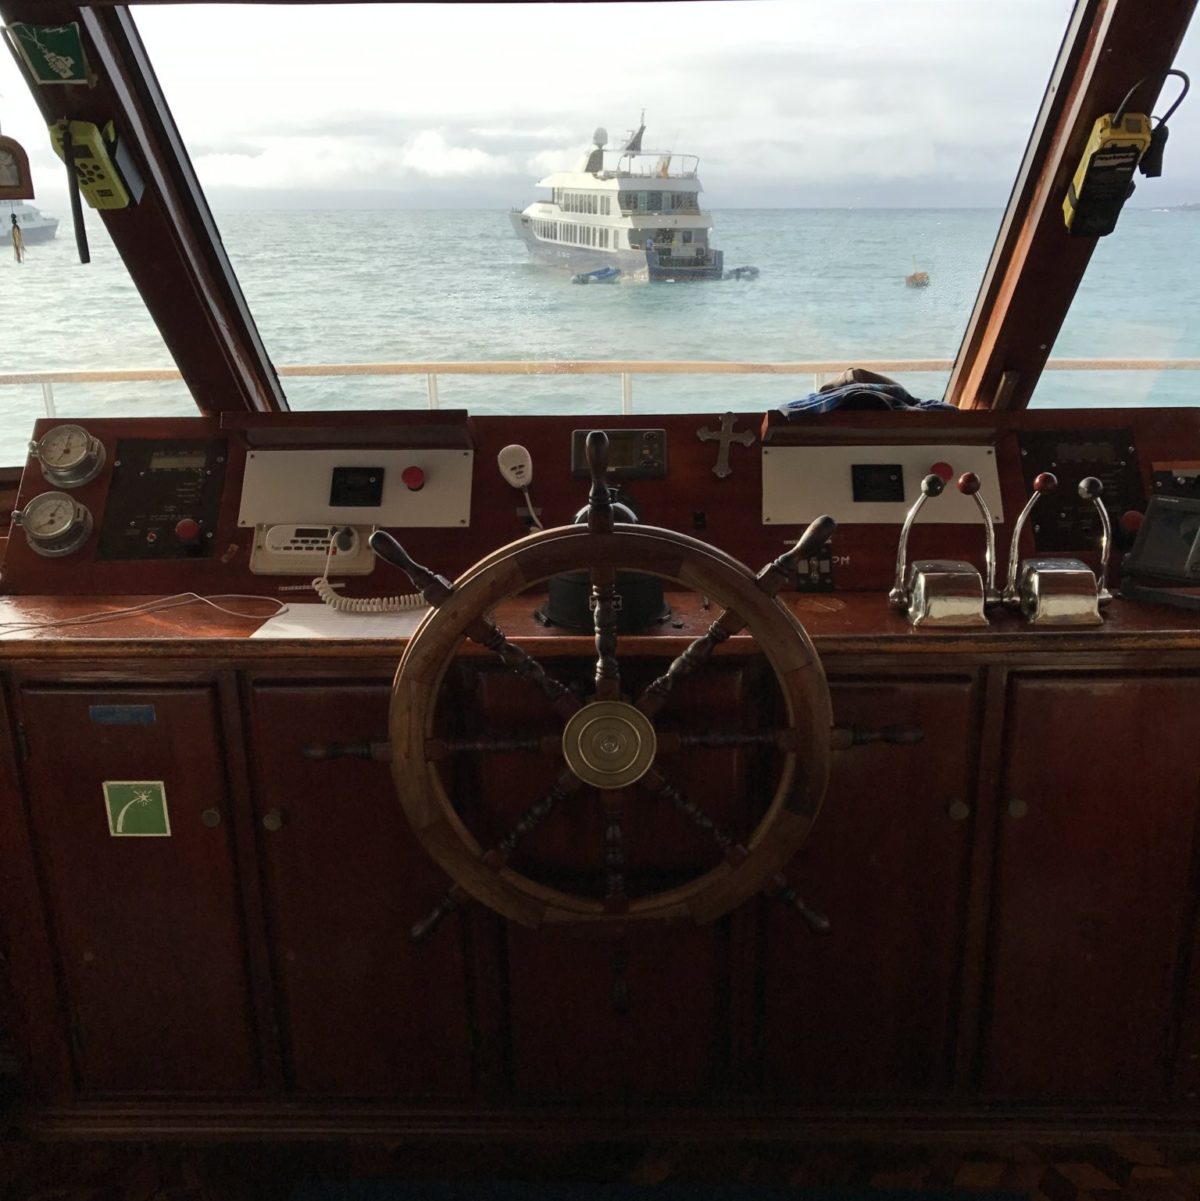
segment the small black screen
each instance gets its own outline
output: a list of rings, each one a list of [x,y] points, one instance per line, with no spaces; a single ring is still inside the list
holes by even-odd
[[[385,468],[371,466],[333,467],[329,503],[332,507],[378,507],[382,501]]]
[[[856,464],[851,466],[853,495],[854,502],[903,502],[905,498],[902,464]]]

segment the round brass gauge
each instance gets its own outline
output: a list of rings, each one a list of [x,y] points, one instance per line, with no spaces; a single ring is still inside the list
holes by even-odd
[[[78,550],[88,538],[93,526],[93,519],[90,511],[68,494],[61,492],[47,492],[32,498],[23,509],[12,514],[13,523],[22,527],[30,547],[35,553],[47,557],[61,557]]]
[[[106,458],[103,444],[79,425],[64,424],[52,428],[38,441],[32,441],[29,446],[30,453],[37,457],[47,481],[59,487],[70,488],[81,486],[95,478],[103,467]]]

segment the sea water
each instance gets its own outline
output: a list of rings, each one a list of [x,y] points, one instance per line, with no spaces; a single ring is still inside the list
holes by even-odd
[[[724,251],[726,267],[757,265],[758,280],[679,284],[635,282],[578,286],[562,270],[531,264],[504,211],[217,211],[219,230],[270,356],[281,365],[418,361],[631,359],[728,361],[954,359],[999,228],[1000,210],[727,210],[714,213],[713,243]],[[30,246],[21,265],[0,246],[0,372],[171,367],[171,358],[99,220],[87,214],[93,262],[79,265],[68,218],[52,243]],[[1200,212],[1126,210],[1114,235],[1101,240],[1053,353],[1060,358],[1200,358]],[[620,376],[441,376],[440,404],[485,413],[609,413],[620,410]],[[633,382],[636,413],[768,408],[813,390],[813,376],[638,375]],[[1052,372],[1043,375],[1035,405],[1200,404],[1200,372]],[[63,418],[195,413],[195,404],[182,382],[54,385],[54,410]],[[422,407],[428,404],[425,376],[285,378],[288,400],[296,409]],[[0,463],[20,462],[33,420],[46,410],[40,385],[0,386]],[[949,372],[895,373],[916,396],[941,396]],[[906,274],[928,272],[927,288],[906,287]]]

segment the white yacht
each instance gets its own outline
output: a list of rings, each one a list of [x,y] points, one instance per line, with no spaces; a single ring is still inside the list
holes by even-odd
[[[57,218],[44,216],[35,206],[21,201],[5,201],[0,203],[0,235],[6,238],[15,218],[22,232],[24,243],[29,244],[49,241],[55,237],[59,222]]]
[[[577,273],[576,280],[616,278],[616,272],[646,276],[652,280],[722,279],[723,253],[710,247],[711,217],[701,210],[697,156],[642,149],[644,121],[620,148],[607,148],[608,131],[598,127],[593,137],[593,146],[575,171],[552,173],[536,185],[550,190],[551,196],[510,213],[514,228],[535,260],[559,265]]]

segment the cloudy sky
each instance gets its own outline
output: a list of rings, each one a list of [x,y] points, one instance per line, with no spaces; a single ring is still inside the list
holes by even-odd
[[[999,206],[1004,203],[1069,16],[1070,0],[708,0],[698,3],[300,7],[142,6],[134,13],[213,207],[406,206],[507,207],[534,199],[533,183],[546,172],[575,166],[598,124],[617,140],[646,112],[646,146],[699,154],[707,207],[876,206]],[[1141,183],[1134,203],[1157,205],[1200,199],[1200,98],[1194,98],[1174,117],[1165,178]],[[0,123],[30,148],[41,196],[57,200],[62,167],[49,153],[33,106],[7,57],[0,55]],[[1200,78],[1200,31],[1192,30],[1177,64]]]

